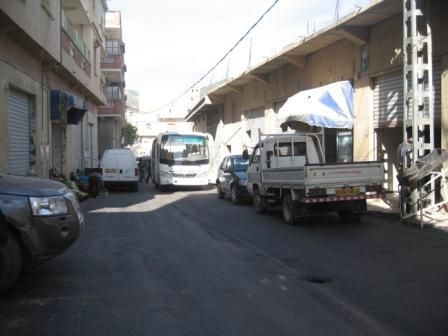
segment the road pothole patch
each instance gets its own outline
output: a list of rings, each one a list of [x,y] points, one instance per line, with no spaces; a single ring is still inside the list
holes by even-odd
[[[309,275],[311,276],[305,276],[304,279],[309,282],[315,284],[324,284],[328,283],[332,281],[330,278],[321,276]]]

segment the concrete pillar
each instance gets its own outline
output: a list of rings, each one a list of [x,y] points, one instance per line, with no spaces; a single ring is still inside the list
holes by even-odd
[[[354,98],[354,105],[355,117],[353,129],[353,147],[354,161],[365,161],[374,160],[374,153],[375,153],[373,137],[374,137],[373,126],[373,92],[371,86],[371,81],[368,76],[364,76],[354,81],[354,87],[355,91]]]
[[[272,102],[266,102],[265,109],[265,127],[264,132],[267,133],[274,133],[275,118],[275,114],[274,107]]]

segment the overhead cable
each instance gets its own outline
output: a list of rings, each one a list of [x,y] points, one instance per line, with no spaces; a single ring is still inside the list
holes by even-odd
[[[271,5],[258,19],[236,43],[220,58],[216,64],[212,67],[202,76],[184,91],[176,97],[169,102],[157,108],[147,112],[147,113],[151,113],[159,111],[165,108],[170,106],[191,90],[219,66],[237,46],[246,38],[249,34],[260,22],[274,7],[280,0],[275,0]]]

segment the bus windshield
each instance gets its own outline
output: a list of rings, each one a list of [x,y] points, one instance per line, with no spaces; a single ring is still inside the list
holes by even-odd
[[[207,141],[205,137],[196,135],[164,135],[161,140],[160,155],[160,163],[169,164],[206,164],[209,162]]]

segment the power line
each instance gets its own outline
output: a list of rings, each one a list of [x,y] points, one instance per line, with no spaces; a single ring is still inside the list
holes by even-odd
[[[183,92],[179,95],[166,104],[157,108],[147,112],[147,113],[151,113],[159,111],[171,105],[191,90],[205,78],[220,65],[235,48],[246,38],[249,34],[260,22],[274,7],[280,0],[275,0],[272,4],[258,19],[248,30],[225,54],[220,58],[216,64],[212,67],[201,77]]]

